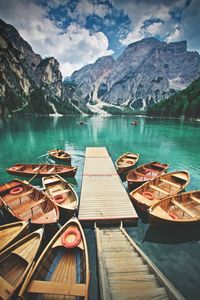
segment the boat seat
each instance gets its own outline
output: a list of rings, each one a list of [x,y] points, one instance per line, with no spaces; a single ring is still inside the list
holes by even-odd
[[[158,187],[154,185],[149,185],[150,188],[155,190],[166,195],[169,195],[169,193],[164,190],[163,190]]]
[[[186,174],[172,174],[171,176],[175,178],[176,179],[187,181],[187,177]]]
[[[40,166],[36,167],[31,170],[34,171],[34,172],[39,170],[40,168]]]
[[[196,197],[192,195],[188,197],[190,198],[190,199],[198,203],[199,205],[200,203],[200,199],[199,199]]]
[[[162,219],[162,216],[165,220],[166,219],[174,220],[166,211],[159,206],[158,206],[155,208],[156,216],[160,216]],[[153,214],[154,216],[154,213]]]
[[[131,154],[127,154],[126,157],[129,158],[133,158],[133,159],[137,158],[137,155]]]
[[[29,201],[26,202],[28,203],[21,204],[17,210],[15,206],[14,209],[16,212],[16,209],[18,214],[22,213],[27,210],[30,209],[31,209],[40,204],[44,202],[45,200],[46,202],[46,197],[42,198],[41,200],[37,201],[33,200]]]
[[[62,181],[59,179],[55,178],[53,179],[47,179],[45,180],[45,184],[50,184]]]
[[[2,277],[0,275],[0,298],[3,299],[9,299],[14,289],[14,287],[7,281]]]
[[[160,182],[161,181],[168,184],[178,188],[180,188],[180,185],[170,181],[160,178]]]
[[[67,190],[61,190],[57,192],[53,193],[52,194],[53,197],[64,193],[68,193],[72,190],[69,189],[65,189]]]
[[[173,198],[172,198],[171,202],[182,210],[194,219],[196,220],[200,219],[200,217],[198,217],[194,214],[182,204],[178,202]]]
[[[47,171],[47,173],[51,173],[55,168],[56,167],[53,167]]]
[[[86,294],[86,284],[74,284],[70,283],[70,284],[60,282],[42,281],[36,280],[32,280],[27,289],[27,293],[31,293],[48,294],[72,296],[77,296],[84,297]]]
[[[135,171],[135,174],[142,177],[147,177],[152,178],[147,174],[145,174]]]
[[[137,201],[142,203],[143,204],[147,204],[145,205],[151,206],[152,204],[152,200],[147,199],[147,198],[140,194],[140,193],[137,192],[132,195],[130,192],[131,197],[135,198],[136,201],[137,199]]]
[[[152,163],[152,166],[163,168],[163,165],[158,163]]]
[[[146,168],[144,169],[150,172],[158,173],[158,170],[149,168],[144,167]]]
[[[11,195],[9,194],[10,199],[9,199],[4,202],[9,203],[13,202],[18,199],[19,199],[19,200],[24,197],[29,195],[29,194],[33,193],[34,189],[30,189],[32,190],[29,190],[24,193],[16,195]],[[8,198],[8,195],[7,196]]]

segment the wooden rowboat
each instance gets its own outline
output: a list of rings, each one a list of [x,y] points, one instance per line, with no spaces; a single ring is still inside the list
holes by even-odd
[[[53,149],[49,151],[48,152],[49,156],[53,158],[53,159],[57,159],[63,161],[71,162],[71,155],[66,152],[66,151],[59,149]]]
[[[133,120],[131,123],[131,125],[138,125],[138,121],[137,120]]]
[[[185,192],[178,195],[169,197],[160,201],[152,206],[149,210],[150,218],[150,223],[154,225],[159,224],[186,224],[200,222],[200,190]]]
[[[86,241],[83,230],[79,222],[76,218],[72,218],[61,228],[45,248],[35,265],[29,278],[25,281],[19,294],[19,295],[25,299],[37,299],[37,295],[43,299],[68,299],[72,300],[79,299],[88,299],[89,275],[89,270],[88,253]]]
[[[0,266],[1,264],[0,273],[0,299],[10,299],[11,297],[22,283],[26,276],[38,250],[40,245],[43,233],[43,229],[40,229],[26,236],[8,248],[0,254]]]
[[[166,171],[169,166],[166,164],[164,164],[156,161],[146,164],[144,164],[140,166],[135,169],[130,171],[127,175],[126,179],[128,184],[128,188],[130,189],[138,186],[146,182],[155,178]]]
[[[78,197],[75,191],[68,182],[66,182],[63,178],[58,175],[50,175],[52,176],[44,177],[43,176],[42,181],[44,189],[46,189],[47,194],[49,195],[53,202],[61,208],[66,209],[70,211],[73,211],[77,209],[78,203]]]
[[[149,207],[153,205],[157,202],[168,197],[168,196],[177,194],[183,190],[189,182],[190,178],[189,173],[186,171],[178,171],[169,173],[163,175],[161,175],[156,178],[155,179],[145,183],[141,186],[129,193],[130,198],[132,201],[134,203],[141,208],[141,209],[146,211]]]
[[[59,212],[58,208],[45,193],[37,189],[30,184],[24,181],[17,179],[15,179],[5,184],[0,185],[0,197],[5,207],[13,216],[22,221],[27,221],[30,219],[30,223],[41,224],[56,223],[59,218]]]
[[[12,243],[16,242],[16,240],[20,239],[27,230],[28,228],[28,222],[24,222],[21,221],[17,222],[11,223],[4,225],[0,226],[0,252],[2,251]]]
[[[56,174],[70,177],[74,177],[76,173],[77,169],[77,167],[69,166],[65,165],[49,164],[18,164],[6,169],[6,171],[11,174],[23,176],[30,176],[34,175],[41,176],[47,176],[49,175]]]
[[[122,155],[116,160],[115,165],[116,168],[118,173],[121,174],[128,172],[137,162],[139,158],[139,154],[131,153],[129,152]]]

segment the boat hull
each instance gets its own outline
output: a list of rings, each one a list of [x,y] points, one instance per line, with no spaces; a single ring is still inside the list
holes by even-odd
[[[131,153],[129,152],[122,155],[116,160],[115,165],[116,168],[119,175],[121,175],[125,174],[131,170],[136,164],[139,158],[139,154]]]
[[[4,299],[9,299],[14,295],[16,291],[22,283],[26,276],[28,272],[40,246],[43,234],[43,228],[36,231],[23,238],[8,248],[0,254],[0,261],[1,265],[0,272],[0,298],[6,300]]]
[[[57,299],[64,298],[71,295],[70,299],[76,299],[76,297],[81,297],[78,299],[88,299],[89,277],[89,266],[87,245],[84,233],[79,222],[76,218],[72,218],[59,230],[43,251],[30,275],[29,279],[24,284],[24,289],[19,293],[24,299],[29,299],[36,294],[39,295],[44,295],[45,299],[52,299],[52,295],[56,295]],[[73,234],[78,230],[81,238],[73,240]],[[74,243],[76,240],[76,244],[69,248],[69,245],[63,244],[67,241],[69,243]],[[66,235],[67,230],[69,234]]]
[[[65,150],[60,150],[54,149],[50,151],[49,150],[48,155],[55,160],[62,161],[70,163],[71,161],[71,155],[64,151]]]
[[[11,223],[4,225],[0,226],[0,242],[1,240],[0,247],[0,252],[2,251],[10,245],[10,244],[15,242],[24,236],[28,231],[28,222],[24,222],[21,221],[17,222]]]
[[[32,165],[20,164],[22,165],[18,164],[16,165],[6,169],[6,171],[10,174],[18,176],[29,177],[34,175],[37,177],[39,177],[57,174],[63,176],[69,177],[73,177],[75,176],[77,171],[77,167],[64,166],[60,165],[56,165],[36,164]],[[24,169],[20,171],[20,167],[24,167]],[[37,168],[41,168],[40,169],[38,172]],[[35,168],[35,172],[34,170]]]

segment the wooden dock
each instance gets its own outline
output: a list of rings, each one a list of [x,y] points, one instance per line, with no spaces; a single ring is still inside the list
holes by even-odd
[[[86,151],[82,185],[78,218],[82,224],[87,225],[96,222],[103,224],[114,224],[112,223],[120,224],[121,219],[126,223],[136,223],[138,218],[137,214],[121,181],[118,175],[111,159],[105,147],[87,147]]]
[[[122,226],[114,228],[106,228],[100,229],[96,226],[95,230],[97,245],[98,266],[101,300],[113,300],[138,299],[142,300],[153,299],[176,299],[183,300],[183,297],[167,279],[163,274],[142,251],[130,237]]]

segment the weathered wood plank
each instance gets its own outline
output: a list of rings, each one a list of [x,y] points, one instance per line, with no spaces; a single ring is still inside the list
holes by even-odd
[[[28,292],[31,293],[51,294],[58,295],[70,295],[81,296],[85,296],[85,284],[74,284],[70,283],[69,285],[64,284],[66,283],[55,282],[49,281],[51,282],[45,281],[43,281],[33,280],[29,286],[28,288]]]
[[[130,237],[121,225],[121,227],[114,230],[113,228],[101,229],[96,227],[95,232],[98,233],[97,247],[98,261],[101,261],[101,268],[99,264],[99,275],[103,280],[101,286],[101,300],[107,300],[106,290],[109,295],[109,299],[115,300],[120,299],[138,299],[142,300],[153,299],[157,300],[166,299],[184,299],[167,280],[164,276],[154,265],[140,249]]]
[[[121,219],[135,222],[138,219],[137,214],[121,181],[116,171],[112,161],[105,147],[87,147],[86,150],[84,170],[79,211],[79,219],[83,222],[91,220],[91,221],[100,220],[103,222],[103,220],[107,221]]]

